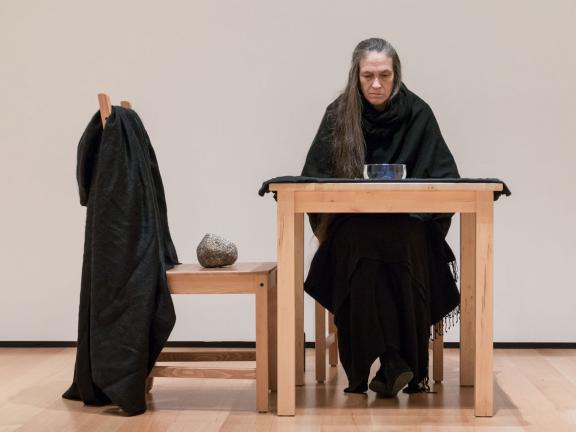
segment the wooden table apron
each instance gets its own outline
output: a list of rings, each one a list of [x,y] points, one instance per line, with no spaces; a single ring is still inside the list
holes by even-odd
[[[447,212],[460,213],[461,230],[460,261],[461,306],[460,337],[460,386],[474,386],[474,411],[476,416],[493,416],[493,191],[501,191],[503,186],[499,183],[277,183],[269,185],[269,190],[277,192],[278,328],[278,354],[277,415],[295,416],[295,385],[303,385],[303,345],[304,213],[315,213],[364,212],[368,213],[403,212]]]

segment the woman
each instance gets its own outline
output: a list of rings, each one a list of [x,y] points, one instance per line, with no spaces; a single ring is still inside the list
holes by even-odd
[[[386,397],[393,397],[407,385],[406,393],[428,391],[428,345],[430,326],[458,314],[459,296],[451,266],[455,264],[454,255],[445,241],[452,214],[359,214],[319,215],[309,214],[311,225],[320,242],[305,283],[305,290],[335,315],[341,360],[349,381],[346,392],[362,393],[367,390],[371,364],[380,358],[380,369],[370,383],[370,389]],[[359,43],[354,51],[347,84],[341,95],[329,105],[308,154],[302,175],[310,177],[349,178],[362,178],[365,163],[406,163],[409,178],[458,178],[459,174],[454,160],[444,141],[430,107],[402,84],[400,60],[394,48],[385,40],[373,38]]]

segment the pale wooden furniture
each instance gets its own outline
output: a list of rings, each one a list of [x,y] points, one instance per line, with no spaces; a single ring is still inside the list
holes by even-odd
[[[196,264],[179,264],[166,272],[169,289],[173,295],[182,294],[256,294],[256,351],[237,350],[233,351],[207,351],[195,352],[162,351],[149,377],[148,389],[151,389],[153,377],[256,379],[256,404],[258,412],[266,412],[268,408],[268,391],[276,388],[276,343],[275,339],[276,323],[275,315],[276,297],[276,263],[237,263],[229,267],[208,269]],[[198,368],[158,365],[159,362],[220,361],[251,361],[256,360],[256,368]]]
[[[334,321],[334,315],[328,311],[319,303],[315,301],[315,350],[316,382],[323,383],[326,379],[326,349],[329,353],[328,360],[330,366],[336,367],[338,363],[338,351],[337,330]],[[431,342],[433,354],[433,364],[432,377],[435,382],[439,383],[443,381],[443,335],[435,335]],[[326,335],[326,315],[328,315],[328,335]]]
[[[256,351],[241,350],[231,351],[206,351],[194,352],[162,351],[156,362],[225,361],[256,361],[256,368],[197,368],[161,365],[154,366],[147,380],[146,387],[147,391],[151,391],[154,377],[247,379],[256,379],[256,407],[259,412],[268,412],[269,400],[268,396],[269,389],[275,390],[276,384],[276,320],[275,316],[276,304],[276,263],[265,262],[237,263],[229,267],[208,269],[196,264],[180,264],[167,272],[167,280],[171,294],[254,294],[256,298]],[[112,112],[112,106],[108,94],[100,93],[98,97],[103,127]],[[127,101],[121,101],[121,107],[132,109],[132,105]]]
[[[323,383],[326,379],[326,350],[329,350],[328,360],[331,367],[336,367],[338,363],[338,348],[337,333],[333,314],[328,311],[319,303],[315,301],[315,364],[316,382]],[[326,315],[328,315],[328,335],[326,335]]]
[[[107,118],[111,115],[112,111],[112,107],[110,99],[108,95],[104,93],[100,93],[96,96],[98,96],[98,100],[100,108],[100,113],[102,121],[103,127],[105,126]],[[133,107],[129,101],[124,100],[120,102],[120,106],[131,109]]]
[[[493,206],[494,192],[504,190],[501,183],[406,183],[271,183],[269,190],[277,193],[278,269],[278,341],[278,415],[295,415],[295,384],[303,378],[295,351],[297,335],[302,334],[303,284],[303,259],[304,213],[375,212],[461,212],[461,303],[460,382],[462,386],[473,385],[475,392],[475,416],[493,416],[493,406]]]

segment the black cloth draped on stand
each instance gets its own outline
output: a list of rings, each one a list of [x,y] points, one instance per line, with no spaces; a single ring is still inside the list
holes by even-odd
[[[141,120],[134,111],[115,106],[103,129],[99,113],[96,113],[88,125],[78,145],[77,175],[81,205],[87,206],[85,237],[80,299],[77,354],[73,382],[62,397],[81,401],[88,405],[116,404],[130,416],[146,411],[145,382],[175,323],[175,312],[166,281],[166,271],[179,262],[169,231],[164,191],[156,157]]]
[[[458,313],[459,295],[455,279],[455,257],[445,240],[453,214],[339,214],[334,216],[314,257],[305,284],[305,290],[335,315],[342,363],[348,377],[350,391],[365,391],[372,363],[389,350],[397,350],[412,370],[414,377],[405,392],[425,391],[428,387],[428,343],[431,326]],[[456,164],[444,140],[432,111],[426,103],[402,85],[400,92],[391,100],[383,111],[376,111],[364,98],[362,116],[366,163],[406,163],[408,177],[424,179],[431,178],[460,178]],[[336,99],[327,109],[307,156],[302,176],[333,178],[329,161],[337,107],[340,100]],[[309,214],[313,230],[318,229],[318,215]]]

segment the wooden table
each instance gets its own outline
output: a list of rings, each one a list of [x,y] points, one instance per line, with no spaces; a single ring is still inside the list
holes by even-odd
[[[401,213],[460,213],[461,235],[461,263],[460,386],[475,386],[475,416],[493,416],[493,210],[494,192],[504,190],[501,183],[440,183],[271,183],[268,190],[277,192],[278,278],[278,345],[277,414],[284,416],[295,415],[295,385],[303,383],[303,305],[304,257],[304,213],[349,213],[353,212],[378,213],[392,212]]]

